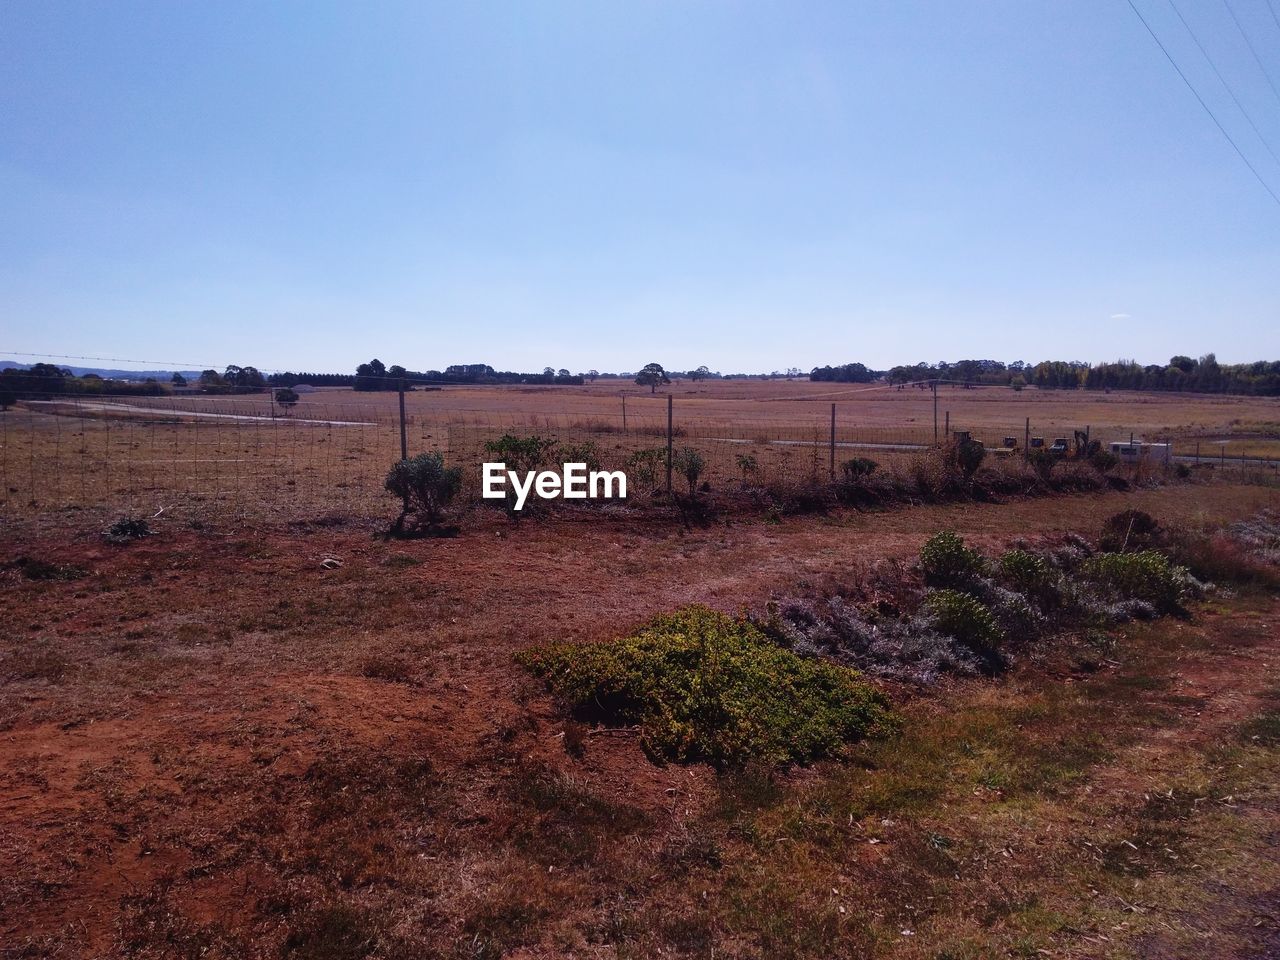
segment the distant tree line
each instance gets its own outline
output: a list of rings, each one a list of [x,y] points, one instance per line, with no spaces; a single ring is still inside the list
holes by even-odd
[[[8,406],[18,399],[48,399],[63,396],[98,396],[107,394],[129,396],[156,396],[165,393],[164,387],[152,377],[140,384],[106,379],[94,373],[76,376],[68,369],[45,363],[37,363],[28,368],[7,368],[0,372],[0,405]]]
[[[937,379],[974,385],[1009,386],[1018,389],[1028,385],[1043,389],[1174,391],[1269,396],[1280,396],[1280,361],[1264,361],[1233,365],[1219,364],[1212,353],[1197,359],[1182,355],[1171,358],[1168,364],[1142,365],[1131,359],[1093,365],[1082,361],[1043,361],[1032,365],[1023,361],[968,360],[896,366],[881,374],[858,363],[814,368],[809,376],[812,381],[865,382],[883,377],[891,384],[904,384]]]
[[[816,367],[810,372],[809,379],[816,382],[837,382],[868,383],[881,378],[883,374],[868,368],[860,363],[850,363],[835,367],[830,366]]]

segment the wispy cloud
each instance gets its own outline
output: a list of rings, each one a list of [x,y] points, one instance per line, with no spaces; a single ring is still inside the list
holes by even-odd
[[[1127,313],[1118,313],[1110,315],[1110,319],[1115,320],[1126,320],[1131,318],[1131,315]]]

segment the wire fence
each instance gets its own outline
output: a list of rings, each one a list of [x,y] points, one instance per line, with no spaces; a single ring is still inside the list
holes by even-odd
[[[852,411],[819,401],[792,404],[787,417],[753,417],[751,403],[707,408],[696,401],[661,399],[603,410],[598,406],[568,412],[452,406],[435,409],[421,399],[402,418],[393,393],[374,402],[337,403],[309,398],[294,407],[282,407],[266,394],[236,397],[64,398],[24,402],[0,414],[0,478],[6,520],[95,519],[116,515],[182,514],[195,519],[228,518],[245,522],[387,517],[395,505],[383,486],[388,467],[401,456],[402,440],[409,455],[435,450],[464,471],[463,501],[473,503],[481,496],[481,464],[498,458],[485,446],[505,434],[554,440],[551,462],[583,461],[626,472],[632,497],[667,488],[667,451],[696,450],[705,464],[698,481],[712,487],[821,482],[838,473],[844,460],[864,456],[887,466],[913,457],[958,431],[967,430],[997,457],[1018,457],[1037,444],[1071,443],[1074,436],[1042,435],[1029,419],[1006,425],[965,425],[942,410],[938,419],[886,425],[858,424]],[[1172,444],[1173,461],[1276,471],[1275,450],[1256,441],[1185,439]],[[1114,426],[1096,434],[1105,443],[1143,439]]]

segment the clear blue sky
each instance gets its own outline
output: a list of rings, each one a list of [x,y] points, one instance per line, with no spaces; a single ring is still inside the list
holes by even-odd
[[[1280,357],[1280,207],[1265,193],[1179,79],[1124,0],[709,3],[676,2],[271,4],[9,1],[0,6],[0,356],[25,351],[343,371],[369,356],[420,368],[485,361],[504,368],[634,369],[653,359],[677,369],[763,370],[859,360],[873,366],[966,357],[1161,360],[1215,350],[1221,362]],[[1178,3],[1278,154],[1280,104],[1219,0]],[[1280,170],[1230,102],[1165,0],[1136,0],[1277,194]],[[1280,81],[1280,31],[1265,0],[1231,0],[1261,56]]]

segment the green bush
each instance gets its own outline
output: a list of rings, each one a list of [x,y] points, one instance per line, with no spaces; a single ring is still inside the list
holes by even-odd
[[[976,550],[966,547],[961,537],[950,531],[942,531],[927,540],[921,550],[921,563],[926,584],[936,587],[955,587],[984,572],[986,562]]]
[[[385,488],[403,501],[403,509],[395,525],[396,530],[403,529],[406,517],[411,513],[418,514],[418,524],[432,526],[438,524],[462,485],[462,470],[457,467],[446,467],[442,455],[437,452],[421,454],[394,464],[385,480]]]
[[[1053,591],[1057,579],[1053,569],[1045,558],[1028,550],[1015,548],[1008,551],[1000,557],[998,562],[1001,575],[1007,583],[1020,593],[1031,597],[1040,598]]]
[[[563,463],[583,463],[588,471],[599,471],[602,467],[601,453],[598,444],[590,440],[564,447],[561,456]]]
[[[948,452],[948,458],[963,474],[966,480],[971,480],[974,475],[985,459],[986,453],[984,445],[980,442],[972,440],[962,440],[951,447]]]
[[[980,601],[966,593],[949,589],[930,592],[925,599],[924,609],[938,631],[952,637],[987,660],[997,657],[1004,637],[993,612]]]
[[[627,461],[627,470],[629,477],[635,480],[638,486],[651,490],[657,487],[660,472],[665,470],[666,460],[666,450],[662,448],[648,448],[633,452]]]
[[[804,659],[773,644],[750,623],[698,606],[692,606],[654,620],[631,636],[611,642],[587,644],[554,644],[521,652],[516,658],[579,714],[611,724],[639,724],[644,748],[653,760],[704,761],[720,767],[739,766],[750,761],[769,763],[805,762],[832,754],[844,743],[887,729],[894,721],[881,696],[860,680],[858,672],[817,659]]]
[[[842,472],[845,480],[849,482],[855,482],[872,475],[878,467],[877,462],[868,458],[857,457],[844,461],[841,465]]]
[[[487,441],[484,445],[486,452],[500,457],[508,470],[522,474],[527,472],[543,469],[557,445],[557,440],[534,435],[523,437],[507,433],[496,440]]]
[[[1112,515],[1104,523],[1099,543],[1100,548],[1105,551],[1140,551],[1149,549],[1160,544],[1163,539],[1163,533],[1157,521],[1148,513],[1135,509],[1128,509]]]
[[[1135,599],[1147,602],[1161,613],[1180,612],[1193,582],[1186,568],[1173,565],[1164,555],[1152,549],[1135,553],[1103,553],[1090,558],[1080,568],[1084,577],[1106,587],[1121,599]]]
[[[674,453],[673,460],[673,469],[684,477],[688,483],[690,495],[693,496],[696,492],[698,481],[705,467],[705,460],[701,453],[692,447],[684,447]]]

